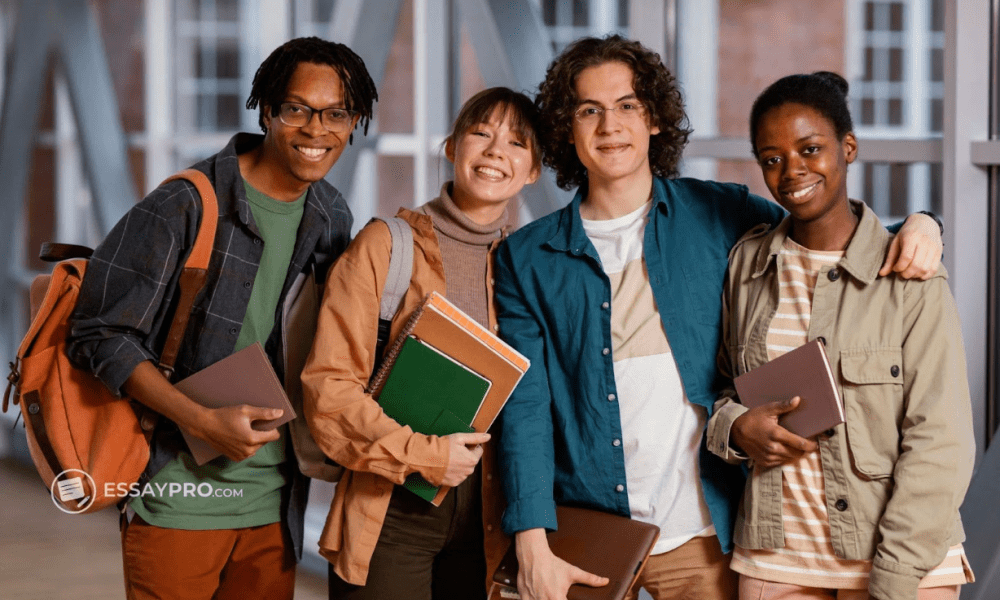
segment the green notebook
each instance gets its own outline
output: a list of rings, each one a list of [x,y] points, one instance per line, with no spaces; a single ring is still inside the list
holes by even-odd
[[[441,436],[463,432],[474,432],[471,424],[491,385],[490,381],[427,344],[411,336],[404,341],[378,397],[378,401],[388,416],[420,433]],[[417,474],[407,477],[405,487],[431,502],[439,490]]]

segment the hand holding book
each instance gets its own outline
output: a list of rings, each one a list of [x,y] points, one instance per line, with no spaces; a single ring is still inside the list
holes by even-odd
[[[448,468],[443,479],[443,485],[451,487],[457,486],[473,473],[484,451],[482,445],[490,441],[491,435],[487,433],[455,433],[447,436],[450,448]]]
[[[792,462],[806,453],[815,451],[818,447],[815,441],[797,435],[787,430],[779,424],[779,417],[798,408],[801,398],[796,396],[788,400],[771,402],[751,408],[732,423],[731,435],[734,443],[760,466],[768,468]]]

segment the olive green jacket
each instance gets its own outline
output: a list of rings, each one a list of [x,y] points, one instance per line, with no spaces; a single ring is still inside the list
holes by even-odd
[[[868,207],[852,201],[862,219],[840,263],[821,269],[814,293],[808,340],[823,339],[845,408],[846,422],[817,437],[826,486],[826,502],[834,549],[839,558],[874,560],[868,592],[878,600],[915,599],[919,579],[943,560],[949,547],[965,540],[959,512],[974,465],[974,440],[965,360],[959,320],[943,266],[927,282],[877,276],[892,238]],[[778,275],[783,257],[778,253],[790,227],[790,216],[770,233],[764,225],[749,232],[732,250],[723,301],[723,339],[719,357],[720,372],[726,380],[708,427],[708,449],[732,463],[747,458],[730,445],[730,425],[745,411],[732,388],[732,378],[767,362],[766,335],[778,301]],[[757,469],[747,484],[735,528],[735,543],[747,549],[771,549],[785,546],[781,519],[782,469]]]

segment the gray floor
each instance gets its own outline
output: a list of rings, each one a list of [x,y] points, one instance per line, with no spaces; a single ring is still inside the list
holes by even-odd
[[[113,509],[91,515],[67,515],[53,505],[48,491],[32,467],[9,457],[0,461],[0,544],[4,557],[0,562],[0,581],[3,587],[2,597],[7,600],[105,600],[124,597],[117,517]],[[299,600],[323,600],[327,597],[325,578],[299,569],[295,598]]]

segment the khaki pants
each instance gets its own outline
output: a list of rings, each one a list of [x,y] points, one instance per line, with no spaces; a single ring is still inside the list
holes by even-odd
[[[290,542],[286,540],[281,523],[233,530],[207,530],[195,531],[163,528],[150,525],[136,515],[122,529],[123,566],[127,600],[168,599],[189,600],[244,600],[248,598],[267,598],[271,600],[292,600],[295,580],[295,562]]]
[[[739,594],[740,600],[869,600],[870,597],[866,590],[842,590],[814,588],[790,584],[765,581],[740,574],[739,585]],[[959,597],[960,585],[946,587],[920,588],[917,595],[917,600],[957,600]]]
[[[674,550],[649,557],[645,567],[627,600],[636,600],[639,586],[643,588],[656,600],[735,600],[737,596],[737,575],[729,569],[731,555],[723,555],[717,536],[694,538]]]

